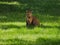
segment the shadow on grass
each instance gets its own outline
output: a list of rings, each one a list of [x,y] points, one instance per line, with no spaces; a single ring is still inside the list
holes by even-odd
[[[60,45],[60,40],[54,39],[50,39],[38,38],[36,41],[36,45]]]
[[[2,25],[1,24],[0,29],[8,29],[15,28],[20,29],[22,27],[15,25]]]
[[[35,26],[28,26],[24,25],[20,26],[9,24],[11,25],[0,25],[0,29],[6,29],[4,30],[9,29],[15,28],[18,29],[22,28],[33,29],[35,28]],[[37,25],[36,27],[41,28],[55,28],[60,29],[60,26],[52,26],[42,25],[38,27]]]
[[[10,29],[14,29],[12,28],[17,29],[25,28],[30,29],[34,29],[34,27],[32,26],[26,27],[28,26],[23,25],[23,26],[11,25],[0,25],[0,29],[6,29],[4,30]]]
[[[32,25],[27,25],[29,26],[25,26],[29,29],[34,29],[36,27]]]
[[[10,44],[15,45],[60,45],[60,40],[55,39],[51,39],[39,38],[35,41],[29,41],[21,39],[15,38],[17,39],[8,39],[6,40],[0,39],[0,42],[5,42],[1,44],[3,44],[12,45]]]
[[[44,28],[56,28],[60,29],[60,26],[52,26],[42,25],[39,27]]]

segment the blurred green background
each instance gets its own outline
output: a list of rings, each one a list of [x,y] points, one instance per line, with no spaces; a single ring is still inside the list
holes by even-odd
[[[1,16],[0,21],[3,21],[1,18],[6,18],[4,19],[5,21],[26,21],[24,20],[25,19],[25,12],[28,8],[34,11],[33,12],[34,14],[33,15],[36,15],[42,21],[44,21],[44,19],[43,18],[46,18],[46,20],[45,21],[48,20],[49,21],[53,20],[55,21],[58,20],[59,15],[60,16],[60,1],[59,0],[0,0],[0,16]],[[51,17],[50,18],[52,18],[52,19],[49,19],[49,17],[51,15]],[[21,20],[21,18],[24,18],[24,19]],[[41,18],[41,16],[43,17]],[[46,15],[47,17],[45,17]],[[52,16],[54,17],[52,18]],[[54,18],[55,16],[56,18]],[[2,14],[2,13],[4,13]],[[4,14],[6,14],[4,15]],[[19,18],[17,19],[17,18]],[[22,13],[23,13],[23,14]],[[22,16],[21,16],[22,15]],[[37,15],[38,15],[38,16]],[[14,19],[15,18],[15,19]]]

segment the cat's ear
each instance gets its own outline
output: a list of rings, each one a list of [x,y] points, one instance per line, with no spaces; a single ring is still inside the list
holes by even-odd
[[[28,9],[27,11],[26,9],[26,13],[32,13],[32,10]]]

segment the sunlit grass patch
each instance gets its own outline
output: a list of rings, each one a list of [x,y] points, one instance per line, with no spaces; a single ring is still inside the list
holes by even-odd
[[[9,44],[16,44],[17,45],[17,44],[19,45],[19,44],[26,45],[27,44],[28,45],[28,44],[32,44],[32,45],[38,44],[38,45],[43,44],[43,43],[46,44],[47,43],[52,45],[52,44],[54,41],[60,40],[60,33],[59,33],[60,32],[58,27],[59,26],[59,23],[55,23],[54,21],[52,24],[51,22],[42,22],[43,26],[40,27],[28,28],[26,27],[26,22],[0,22],[0,44],[3,44],[4,45],[4,44],[8,44],[9,45]],[[50,40],[53,40],[50,42]],[[58,42],[55,42],[54,44]],[[46,40],[47,42],[44,41]],[[40,42],[39,44],[38,42]],[[59,42],[58,44],[60,44]],[[3,42],[5,42],[3,43]],[[23,43],[25,43],[23,44]],[[45,43],[44,42],[45,42]],[[48,42],[49,42],[49,43]]]
[[[20,4],[16,1],[12,2],[0,2],[0,4],[4,4],[13,5],[18,5]]]

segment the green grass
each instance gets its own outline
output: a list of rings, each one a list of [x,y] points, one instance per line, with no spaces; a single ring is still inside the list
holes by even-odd
[[[22,13],[21,14],[16,12],[14,13],[14,12],[11,12],[11,13],[0,13],[1,14],[1,17],[0,18],[1,20],[0,20],[1,22],[0,22],[0,43],[1,45],[7,45],[8,44],[8,45],[12,45],[13,44],[13,45],[60,45],[60,16],[42,15],[38,13],[38,14],[35,14],[33,13],[34,16],[36,16],[40,21],[44,25],[40,27],[34,27],[33,29],[32,27],[28,28],[26,27],[26,23],[25,23],[25,14]],[[18,16],[15,15],[17,14]],[[37,16],[37,15],[39,15]],[[14,15],[13,14],[14,14]],[[12,15],[13,15],[13,16]],[[23,18],[24,18],[24,19]]]
[[[33,1],[27,0],[25,0],[21,1],[23,0],[19,0],[13,1],[15,0],[11,1],[11,0],[6,1],[8,0],[4,1],[5,0],[1,1],[0,2],[0,45],[60,45],[60,5],[59,0],[54,1],[56,0],[49,0],[48,1],[46,0],[41,1],[43,0],[31,0]],[[33,16],[35,16],[39,19],[40,23],[44,26],[36,27],[32,28],[34,27],[27,28],[26,25],[25,19],[26,21],[25,13],[24,13],[26,9],[27,7],[28,9],[28,7],[33,10]]]

